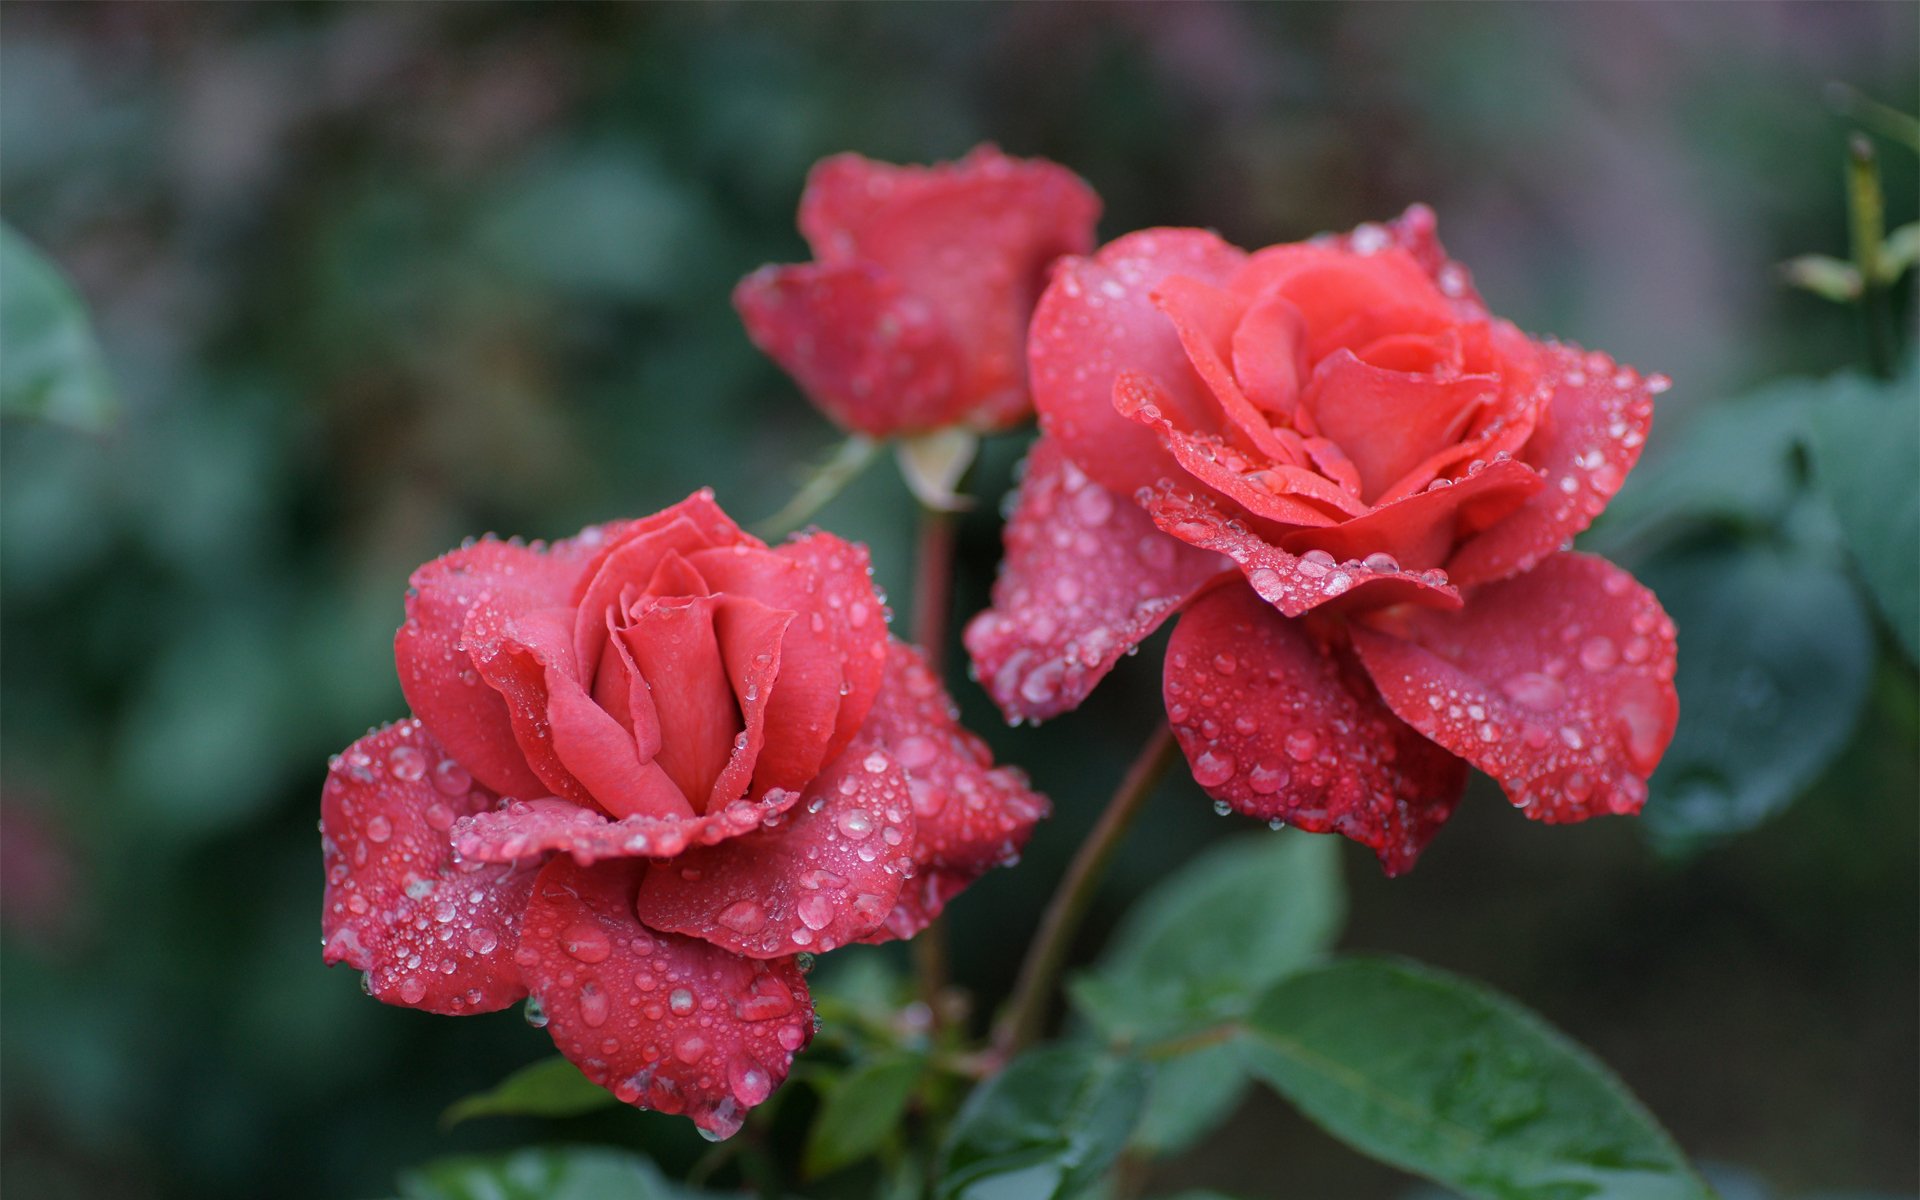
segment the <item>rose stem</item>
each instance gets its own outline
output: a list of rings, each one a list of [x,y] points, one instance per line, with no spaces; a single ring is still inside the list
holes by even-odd
[[[912,633],[935,677],[943,681],[946,644],[952,600],[951,590],[957,527],[956,514],[921,505],[920,509]],[[927,1006],[936,1035],[945,1022],[946,998],[950,987],[949,956],[944,918],[937,917],[909,941],[920,997]]]
[[[1013,994],[996,1025],[992,1041],[993,1051],[1003,1065],[1037,1036],[1054,986],[1072,941],[1108,863],[1140,810],[1177,756],[1177,747],[1169,727],[1163,721],[1130,767],[1090,834],[1081,844],[1046,909],[1040,929],[1023,962]]]

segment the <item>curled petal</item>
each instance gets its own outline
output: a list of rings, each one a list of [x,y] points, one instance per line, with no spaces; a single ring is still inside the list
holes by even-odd
[[[1638,811],[1646,797],[1646,781],[1670,742],[1677,719],[1674,628],[1652,593],[1605,559],[1560,552],[1521,576],[1478,588],[1458,613],[1407,612],[1381,615],[1375,629],[1356,624],[1352,636],[1362,661],[1393,711],[1426,736],[1493,776],[1530,817],[1556,823]]]
[[[1336,832],[1372,848],[1389,876],[1406,871],[1457,805],[1465,782],[1465,764],[1426,740],[1388,710],[1360,673],[1244,587],[1222,587],[1195,602],[1183,615],[1169,644],[1163,686],[1169,720],[1194,776],[1207,793],[1247,816],[1285,822],[1310,832]]]
[[[1348,609],[1410,603],[1453,609],[1460,605],[1459,595],[1440,571],[1407,569],[1391,556],[1378,552],[1342,561],[1325,551],[1304,549],[1298,556],[1261,538],[1209,497],[1168,487],[1143,491],[1139,502],[1159,528],[1188,545],[1224,556],[1239,568],[1252,590],[1287,617],[1296,617],[1327,603]]]
[[[1010,865],[1017,860],[1035,824],[1050,811],[1046,797],[1032,790],[1024,773],[1014,766],[994,767],[986,744],[958,724],[953,703],[919,650],[895,640],[890,647],[887,681],[863,731],[906,769],[915,829],[913,852],[914,870],[882,928],[865,935],[867,942],[911,937],[938,916],[947,901],[994,866]]]
[[[1004,535],[1006,550],[992,594],[993,607],[972,619],[964,638],[979,680],[1010,720],[1045,719],[1075,708],[1122,656],[1150,634],[1209,579],[1230,567],[1216,555],[1165,536],[1126,496],[1117,496],[1087,477],[1053,438],[1043,437],[1033,445]]]
[[[1505,578],[1539,563],[1588,526],[1612,498],[1639,457],[1651,419],[1656,384],[1599,352],[1582,353],[1576,346],[1545,346],[1540,360],[1552,391],[1529,440],[1516,456],[1542,474],[1545,485],[1524,507],[1461,545],[1447,565],[1456,580],[1464,585]]]
[[[813,1017],[805,983],[792,959],[749,960],[694,939],[647,929],[634,915],[633,902],[644,864],[623,862],[584,867],[564,857],[551,860],[535,882],[515,960],[546,1017],[555,1044],[589,1079],[633,1106],[686,1115],[711,1136],[728,1137],[739,1130],[746,1112],[764,1101],[787,1075],[794,1054],[809,1042]]]
[[[1483,528],[1515,512],[1543,487],[1539,476],[1530,466],[1511,460],[1474,465],[1458,480],[1435,481],[1426,490],[1382,505],[1358,517],[1327,528],[1296,530],[1282,537],[1283,545],[1298,554],[1317,549],[1341,559],[1383,554],[1412,568],[1429,569],[1443,566],[1458,531]]]
[[[568,603],[574,584],[590,555],[577,539],[548,548],[488,538],[468,545],[421,566],[411,575],[405,620],[395,636],[395,654],[402,690],[408,705],[452,754],[485,785],[504,794],[528,796],[550,791],[530,768],[516,745],[505,700],[483,682],[463,646],[463,632],[471,613],[483,607],[503,623],[519,613]]]
[[[463,859],[485,862],[511,862],[562,850],[584,865],[610,858],[639,857],[671,858],[697,846],[708,846],[754,831],[791,808],[799,801],[799,792],[773,789],[754,802],[738,800],[710,813],[673,818],[659,818],[637,815],[612,821],[596,810],[551,797],[528,801],[512,801],[503,807],[461,818],[453,827],[453,845]]]
[[[900,278],[869,262],[765,267],[742,280],[732,298],[754,345],[780,365],[829,419],[844,428],[880,437],[953,423],[958,417],[954,403],[963,369],[960,352],[931,305],[906,290]]]
[[[814,533],[788,542],[768,553],[737,548],[702,552],[692,560],[718,593],[754,600],[770,608],[797,614],[782,636],[780,670],[764,716],[765,743],[756,765],[753,788],[801,788],[851,743],[877,693],[884,667],[889,612],[874,591],[867,549],[826,533]]]
[[[1120,369],[1131,369],[1155,379],[1168,394],[1169,411],[1180,428],[1212,430],[1220,426],[1219,408],[1194,372],[1175,327],[1151,300],[1154,290],[1171,274],[1219,286],[1238,268],[1245,255],[1209,232],[1187,229],[1151,229],[1129,234],[1106,245],[1093,258],[1063,258],[1035,311],[1028,343],[1030,379],[1042,427],[1103,486],[1125,494],[1175,470],[1171,458],[1153,434],[1113,411],[1114,382]]]
[[[777,823],[711,849],[692,849],[649,872],[639,891],[637,914],[650,927],[698,937],[730,951],[756,958],[775,958],[804,951],[826,951],[856,939],[876,928],[895,906],[904,878],[913,871],[914,818],[904,770],[890,755],[864,741],[853,746],[814,781],[796,810]]]
[[[367,990],[382,1002],[450,1015],[494,1011],[518,1001],[526,993],[511,957],[539,859],[501,865],[456,863],[448,834],[457,819],[490,807],[497,798],[473,778],[416,719],[390,725],[357,741],[332,762],[322,796],[322,842],[327,875],[322,920],[326,963],[344,962],[366,973]]]
[[[1486,316],[1486,308],[1473,284],[1470,271],[1448,256],[1437,235],[1437,217],[1426,204],[1413,204],[1398,217],[1383,223],[1365,223],[1346,233],[1326,240],[1350,252],[1369,254],[1390,246],[1405,252],[1424,270],[1462,319],[1472,319]]]

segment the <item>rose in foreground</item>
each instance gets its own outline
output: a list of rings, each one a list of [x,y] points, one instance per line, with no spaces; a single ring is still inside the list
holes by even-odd
[[[1607,504],[1638,457],[1659,386],[1602,354],[1533,339],[1488,313],[1465,271],[1441,250],[1431,211],[1417,206],[1390,224],[1248,254],[1199,229],[1142,230],[1058,266],[1031,325],[1030,374],[1044,435],[1030,457],[991,609],[972,622],[966,640],[981,678],[1010,718],[1045,718],[1074,708],[1120,656],[1179,609],[1162,683],[1167,713],[1197,781],[1218,801],[1247,815],[1345,835],[1372,847],[1389,874],[1406,870],[1459,802],[1468,763],[1492,775],[1530,817],[1556,823],[1636,810],[1676,724],[1673,627],[1651,593],[1611,563],[1561,549]]]
[[[413,717],[365,736],[333,761],[322,799],[325,959],[358,967],[378,1000],[448,1015],[495,1011],[527,996],[565,1056],[628,1104],[689,1115],[707,1133],[725,1137],[780,1083],[814,1029],[799,954],[913,935],[988,867],[1013,861],[1046,805],[1015,769],[993,767],[983,744],[956,725],[950,700],[916,651],[891,638],[863,549],[820,532],[772,548],[743,533],[704,492],[647,519],[598,526],[551,546],[480,540],[415,571],[395,657]]]
[[[1024,350],[1028,319],[1053,259],[1090,250],[1100,201],[1079,177],[1052,162],[1011,158],[986,145],[956,163],[904,168],[845,153],[822,161],[812,170],[800,205],[799,226],[816,259],[810,264],[764,267],[741,282],[733,298],[753,342],[783,367],[829,418],[846,429],[878,437],[958,426],[989,432],[1019,423],[1030,412]]]

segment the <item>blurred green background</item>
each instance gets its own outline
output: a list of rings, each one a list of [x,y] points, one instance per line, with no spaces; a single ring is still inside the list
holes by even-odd
[[[1794,741],[1800,690],[1844,676],[1818,750],[1769,795],[1703,832],[1686,814],[1746,785],[1692,775],[1658,790],[1650,819],[1547,830],[1504,806],[1483,780],[1411,877],[1389,883],[1351,846],[1352,946],[1402,953],[1492,982],[1539,1010],[1611,1062],[1691,1152],[1768,1195],[1916,1192],[1917,961],[1916,676],[1854,586],[1831,512],[1747,486],[1808,471],[1791,442],[1755,442],[1742,396],[1770,380],[1861,365],[1857,315],[1781,284],[1776,264],[1804,251],[1846,255],[1845,134],[1823,91],[1835,79],[1911,111],[1920,8],[1910,3],[1446,5],[72,5],[11,2],[0,16],[0,215],[66,269],[92,308],[125,411],[104,434],[10,422],[0,448],[4,773],[0,778],[0,1186],[17,1197],[344,1197],[383,1194],[406,1163],[558,1136],[643,1146],[671,1165],[698,1150],[682,1122],[618,1112],[561,1124],[493,1120],[439,1130],[441,1109],[550,1049],[512,1013],[457,1021],[380,1007],[319,961],[317,801],[327,755],[403,709],[389,654],[408,570],[474,532],[561,536],[590,521],[652,511],[707,483],[743,521],[772,513],[836,436],[745,341],[726,296],[759,263],[804,258],[792,215],[808,165],[843,148],[901,162],[954,157],[984,138],[1074,167],[1106,198],[1103,238],[1148,224],[1209,224],[1245,246],[1291,239],[1429,202],[1497,312],[1675,378],[1654,438],[1693,427],[1681,469],[1650,454],[1611,550],[1681,592],[1734,545],[1819,546],[1847,611],[1797,595],[1843,644],[1806,643],[1797,675],[1686,707],[1682,730],[1748,703]],[[954,686],[970,721],[1057,800],[1024,865],[984,881],[952,910],[959,976],[990,1007],[1064,858],[1158,714],[1158,653],[1131,659],[1082,711],[1041,729],[1005,730],[956,668]],[[1200,1148],[1154,1171],[1158,1191],[1208,1184],[1252,1197],[1398,1197],[1411,1183],[1346,1151],[1264,1095]],[[1166,788],[1109,880],[1092,932],[1191,850],[1231,829],[1186,782]],[[897,606],[908,602],[913,506],[884,462],[819,518],[869,544]],[[963,524],[959,617],[983,606],[998,550],[995,504],[1023,447],[1021,434],[994,442],[975,481],[989,500]],[[1700,475],[1748,498],[1653,537],[1675,485]],[[1913,219],[1914,157],[1885,149],[1890,220]],[[1696,595],[1662,590],[1682,620],[1683,665],[1699,625],[1735,620]],[[1772,627],[1775,593],[1745,592],[1744,621]],[[1878,481],[1904,504],[1914,477]]]

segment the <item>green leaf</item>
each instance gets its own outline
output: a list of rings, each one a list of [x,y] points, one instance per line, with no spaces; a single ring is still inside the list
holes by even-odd
[[[1257,1005],[1241,1041],[1250,1069],[1330,1133],[1370,1156],[1482,1200],[1596,1200],[1621,1196],[1639,1200],[1708,1200],[1712,1195],[1662,1129],[1616,1078],[1579,1046],[1515,1003],[1468,981],[1410,964],[1352,958],[1297,974],[1275,986]]]
[[[1851,582],[1812,552],[1783,553],[1752,546],[1711,552],[1692,551],[1643,565],[1641,576],[1660,598],[1679,629],[1678,689],[1682,716],[1675,737],[1651,782],[1645,824],[1647,831],[1677,850],[1754,827],[1788,806],[1842,749],[1858,718],[1871,681],[1873,646],[1870,624]]]
[[[859,1065],[838,1080],[827,1093],[808,1138],[805,1160],[808,1175],[823,1175],[873,1155],[895,1133],[923,1071],[924,1061],[917,1055],[900,1054],[879,1058]]]
[[[1241,1063],[1240,1049],[1229,1043],[1221,1043],[1156,1063],[1144,1111],[1131,1143],[1155,1158],[1187,1150],[1220,1125],[1237,1108],[1251,1083]]]
[[[466,1097],[449,1107],[441,1117],[444,1128],[478,1116],[505,1116],[569,1117],[619,1103],[610,1092],[592,1083],[569,1060],[556,1055],[516,1071],[491,1090]]]
[[[0,224],[0,416],[39,418],[94,432],[106,428],[118,410],[113,388],[81,299],[57,268],[9,227]]]
[[[1075,983],[1074,998],[1109,1036],[1164,1037],[1236,1018],[1274,981],[1321,956],[1334,942],[1344,921],[1345,902],[1340,880],[1337,839],[1287,831],[1251,834],[1225,842],[1192,860],[1133,906],[1093,973]]]
[[[405,1173],[400,1180],[400,1200],[602,1200],[616,1196],[624,1200],[672,1200],[697,1194],[669,1183],[649,1160],[626,1152],[594,1147],[558,1147],[523,1150],[504,1155],[448,1158]]]
[[[938,1200],[1051,1200],[1072,1195],[1102,1174],[1122,1149],[1140,1112],[1149,1069],[1137,1060],[1115,1058],[1085,1045],[1062,1045],[1040,1049],[1015,1060],[1005,1071],[976,1090],[958,1114],[943,1147]]]
[[[1862,293],[1862,283],[1859,270],[1851,263],[1822,255],[1803,255],[1781,264],[1781,272],[1789,284],[1838,303],[1848,303],[1858,300]]]
[[[1853,376],[1830,379],[1812,414],[1812,447],[1817,480],[1836,513],[1860,571],[1877,604],[1910,656],[1920,660],[1920,490],[1914,483],[1920,476],[1920,380],[1911,369],[1905,379],[1886,385]]]

